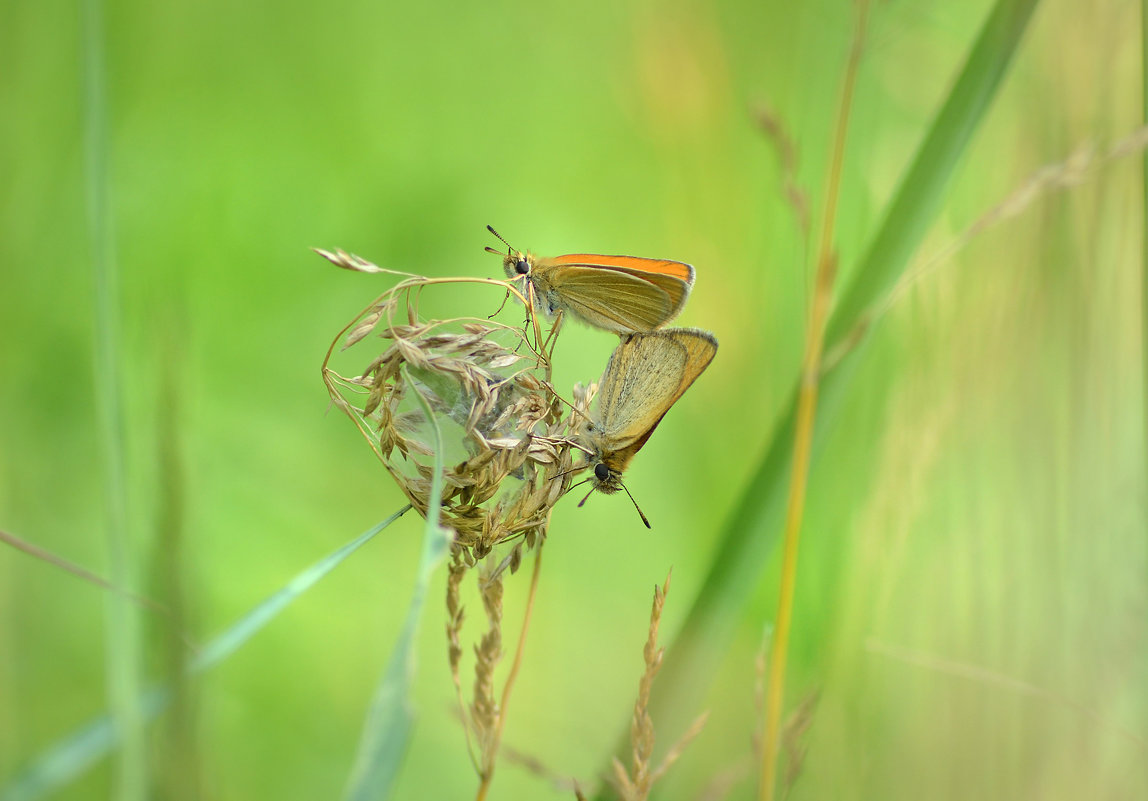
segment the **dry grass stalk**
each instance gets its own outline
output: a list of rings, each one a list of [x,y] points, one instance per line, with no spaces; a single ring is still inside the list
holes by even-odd
[[[477,798],[481,801],[489,790],[502,739],[503,728],[510,697],[517,677],[520,671],[525,650],[525,644],[528,633],[542,565],[542,542],[535,551],[535,558],[525,612],[513,661],[505,680],[493,734],[488,739],[483,751],[484,763],[479,772],[481,780]],[[501,575],[501,566],[495,570],[494,577]],[[521,552],[519,547],[512,554]]]
[[[686,748],[701,732],[708,719],[709,711],[702,713],[692,721],[690,725],[674,744],[668,750],[656,769],[652,772],[650,781],[651,785],[660,780],[674,763],[680,758]]]
[[[457,552],[452,555],[452,561],[448,569],[449,573],[447,587],[447,608],[448,616],[446,625],[449,647],[449,660],[453,680],[456,685],[460,685],[459,668],[462,652],[460,641],[460,633],[465,615],[460,596],[461,583],[467,571],[467,566],[461,561],[461,552]]]
[[[783,725],[781,736],[781,746],[786,755],[786,770],[783,782],[783,791],[787,796],[801,774],[808,749],[805,737],[813,721],[813,716],[820,694],[815,691],[808,694],[798,705]]]
[[[777,156],[785,200],[793,209],[803,240],[808,233],[810,225],[809,198],[808,193],[797,181],[798,168],[797,148],[794,140],[778,114],[772,109],[763,105],[757,109],[755,116],[758,125],[774,148]]]
[[[482,599],[488,622],[488,629],[475,649],[476,663],[471,720],[479,747],[480,759],[480,775],[485,777],[492,772],[497,739],[500,709],[495,697],[494,672],[502,656],[502,639],[501,634],[503,585],[501,574],[488,577],[482,584]]]
[[[556,791],[563,794],[574,793],[577,798],[585,798],[580,784],[577,779],[559,773],[551,768],[541,759],[531,754],[508,745],[502,745],[501,754],[506,762],[513,764],[548,784]]]
[[[655,736],[653,724],[649,714],[649,700],[654,681],[661,667],[664,651],[657,643],[657,636],[663,609],[670,584],[669,574],[662,587],[655,587],[647,640],[643,651],[645,670],[639,682],[639,689],[631,725],[632,766],[629,772],[618,758],[613,759],[613,782],[623,801],[640,801],[647,798],[653,785],[680,756],[685,747],[699,734],[707,716],[703,714],[694,721],[683,736],[671,747],[657,768],[651,767]]]
[[[773,628],[767,625],[761,645],[755,658],[754,704],[757,722],[753,735],[753,745],[755,753],[760,753],[764,729],[766,700],[765,699],[765,688],[769,650]]]
[[[350,417],[414,508],[425,517],[435,460],[425,412],[412,400],[415,391],[428,401],[443,436],[446,464],[440,521],[454,533],[446,596],[448,657],[460,710],[465,710],[461,679],[463,606],[462,583],[469,570],[497,550],[498,557],[481,569],[478,584],[489,627],[474,649],[476,659],[472,703],[463,718],[471,758],[482,780],[481,796],[493,772],[508,694],[521,656],[521,638],[513,672],[499,701],[495,693],[494,672],[502,656],[502,609],[503,575],[516,573],[525,551],[539,547],[546,536],[551,509],[573,482],[575,441],[587,416],[594,388],[575,387],[573,414],[551,388],[551,366],[544,351],[533,348],[525,330],[487,319],[465,318],[426,321],[419,312],[424,293],[443,284],[469,283],[495,286],[525,302],[514,285],[489,279],[433,279],[385,270],[342,251],[318,253],[343,269],[400,276],[402,280],[359,313],[334,339],[323,363],[323,377],[333,403]],[[365,368],[347,378],[329,365],[337,347],[362,349],[379,338],[387,345],[367,359]],[[537,583],[537,564],[530,591],[532,600]]]
[[[461,583],[469,569],[462,560],[460,551],[455,551],[452,555],[447,584],[447,617],[446,630],[448,642],[448,655],[452,681],[454,685],[459,713],[462,720],[468,755],[477,773],[480,769],[471,736],[471,728],[465,716],[466,705],[464,701],[460,671],[460,664],[463,651],[461,643],[461,630],[465,616],[461,598]]]
[[[857,21],[845,73],[832,146],[813,297],[806,329],[806,344],[796,409],[793,460],[785,524],[778,609],[768,672],[766,716],[763,731],[758,799],[771,801],[774,797],[781,715],[783,702],[789,635],[792,619],[798,557],[825,335],[837,267],[837,254],[834,247],[835,223],[847,132],[854,90],[866,35],[869,10],[868,0],[859,0]]]

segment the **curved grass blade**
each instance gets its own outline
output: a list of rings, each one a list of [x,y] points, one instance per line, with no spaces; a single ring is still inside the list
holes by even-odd
[[[112,718],[105,714],[59,742],[37,757],[0,790],[0,801],[32,801],[65,786],[119,745],[121,735]],[[186,670],[189,675],[198,674],[218,665],[248,641],[298,597],[309,589],[352,553],[410,509],[408,505],[298,574],[282,588],[250,611],[235,624],[211,641],[187,663]],[[143,722],[150,722],[166,709],[172,697],[167,687],[153,687],[143,693],[139,701]]]
[[[413,393],[423,410],[434,440],[434,461],[421,554],[415,585],[404,625],[378,684],[364,727],[345,797],[353,801],[365,801],[385,798],[389,795],[407,748],[416,715],[408,698],[416,671],[415,646],[419,625],[431,576],[446,555],[453,537],[449,531],[440,526],[439,519],[443,489],[443,447],[441,433],[430,405],[415,388]],[[404,366],[404,374],[409,387],[416,387]]]
[[[1030,19],[1038,0],[998,0],[970,51],[959,76],[915,156],[868,251],[856,269],[828,325],[827,350],[835,347],[841,337],[853,331],[871,306],[883,298],[903,272],[942,203],[951,176],[998,89]],[[652,715],[670,728],[681,727],[693,706],[681,701],[694,698],[716,672],[745,605],[755,589],[780,534],[788,481],[797,394],[796,388],[766,452],[726,527],[708,574],[679,635],[667,651],[661,680],[655,690]],[[858,341],[822,379],[812,455],[814,460],[839,409],[862,352],[864,341]]]
[[[308,590],[351,554],[408,511],[411,507],[407,505],[386,519],[298,574],[278,591],[264,601],[221,635],[209,642],[189,664],[189,672],[196,673],[214,666],[228,657],[279,614],[294,600]]]

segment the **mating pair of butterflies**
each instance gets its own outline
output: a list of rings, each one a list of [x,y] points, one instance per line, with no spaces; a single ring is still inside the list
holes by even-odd
[[[642,448],[666,413],[710,363],[717,351],[717,340],[708,332],[688,328],[662,329],[683,308],[694,282],[694,267],[681,262],[640,257],[573,254],[544,259],[514,249],[491,226],[487,228],[508,247],[503,262],[508,279],[523,279],[528,303],[551,317],[562,311],[594,327],[620,334],[622,340],[611,356],[601,382],[598,413],[587,425],[586,438],[591,450],[592,488],[607,494],[625,490],[621,477],[630,460]],[[650,523],[634,502],[646,527]],[[502,256],[501,252],[487,246],[488,251]]]

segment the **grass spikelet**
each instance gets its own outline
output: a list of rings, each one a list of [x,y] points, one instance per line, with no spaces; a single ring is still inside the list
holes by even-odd
[[[813,716],[819,696],[818,692],[812,692],[805,697],[787,719],[782,728],[781,739],[781,746],[786,756],[786,767],[783,779],[783,788],[786,795],[791,791],[802,771],[808,749],[805,737],[813,722]]]
[[[460,667],[463,650],[461,643],[461,632],[465,615],[465,611],[461,599],[461,587],[463,579],[471,566],[465,559],[462,551],[454,549],[448,571],[447,590],[446,599],[448,616],[446,626],[448,645],[448,656],[452,681],[454,686],[460,719],[462,723],[469,757],[476,770],[479,770],[471,735],[471,727],[467,719],[466,708],[463,695]]]
[[[770,107],[762,106],[756,110],[756,120],[759,127],[773,146],[777,158],[785,201],[792,209],[803,238],[808,234],[810,226],[809,193],[798,181],[798,149],[792,134],[788,131],[780,115]]]
[[[449,648],[449,660],[452,678],[457,688],[461,687],[459,671],[462,653],[460,634],[464,618],[464,609],[460,596],[460,592],[462,581],[468,571],[468,567],[463,560],[461,553],[457,552],[452,555],[447,584],[447,621],[446,626]]]
[[[485,778],[492,772],[496,746],[496,734],[499,725],[500,709],[495,697],[494,672],[502,656],[502,638],[501,634],[503,585],[500,573],[488,577],[482,584],[482,599],[488,622],[488,629],[475,649],[476,659],[474,693],[472,708],[472,721],[479,745],[480,757],[480,775]]]
[[[632,766],[632,781],[641,798],[645,798],[650,786],[650,760],[652,756],[654,741],[654,729],[648,710],[649,697],[653,682],[661,665],[663,652],[657,645],[657,634],[670,580],[669,574],[664,585],[655,589],[647,640],[643,653],[646,668],[639,682],[639,692],[631,724]]]
[[[580,784],[576,779],[558,772],[537,756],[525,752],[507,745],[502,748],[502,755],[507,763],[513,764],[528,773],[547,783],[555,792],[568,796],[571,792],[579,799],[584,799]]]
[[[639,681],[639,689],[631,724],[631,751],[632,765],[629,773],[618,758],[613,759],[614,783],[623,801],[641,801],[647,798],[653,785],[681,755],[687,745],[700,733],[707,716],[703,714],[696,718],[684,734],[670,749],[657,767],[651,766],[655,739],[654,727],[649,712],[649,703],[654,681],[662,664],[664,648],[658,646],[658,629],[672,576],[668,575],[662,587],[655,586],[647,639],[643,651],[645,669]]]

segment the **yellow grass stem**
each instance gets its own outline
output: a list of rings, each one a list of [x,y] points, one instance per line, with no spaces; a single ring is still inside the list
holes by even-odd
[[[854,89],[864,41],[868,11],[868,0],[861,0],[858,5],[858,19],[847,64],[832,149],[818,255],[814,294],[807,326],[806,344],[796,417],[793,464],[784,535],[784,549],[777,618],[774,630],[766,689],[765,725],[763,730],[759,797],[763,801],[772,801],[775,791],[781,715],[783,704],[786,661],[797,567],[798,550],[809,466],[825,332],[837,264],[833,243],[834,229],[846,136]]]
[[[1142,241],[1141,288],[1141,320],[1143,372],[1142,381],[1142,403],[1145,407],[1144,431],[1145,441],[1145,458],[1148,459],[1148,225],[1141,231]],[[1148,0],[1142,0],[1140,6],[1141,28],[1141,121],[1148,124]],[[1141,194],[1141,221],[1148,217],[1148,154],[1142,159]]]
[[[497,721],[488,765],[482,775],[481,783],[475,801],[485,801],[494,771],[506,716],[506,711],[513,686],[521,665],[540,575],[541,557],[544,541],[540,539],[535,552],[535,559],[522,627],[512,665],[506,679],[500,700]]]

